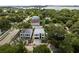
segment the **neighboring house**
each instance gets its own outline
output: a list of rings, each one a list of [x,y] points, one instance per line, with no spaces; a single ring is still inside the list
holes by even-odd
[[[44,28],[36,28],[34,31],[33,35],[33,39],[44,39],[45,37],[45,33]]]
[[[23,39],[31,39],[32,37],[33,30],[31,29],[24,29],[22,30],[21,30],[20,34],[20,38]]]
[[[40,26],[40,17],[38,16],[33,16],[32,19],[31,24],[34,29],[35,27],[36,26]]]

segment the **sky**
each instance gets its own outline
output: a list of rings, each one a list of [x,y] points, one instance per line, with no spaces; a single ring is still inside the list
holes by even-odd
[[[79,0],[0,0],[0,6],[22,6],[35,5],[79,5]]]

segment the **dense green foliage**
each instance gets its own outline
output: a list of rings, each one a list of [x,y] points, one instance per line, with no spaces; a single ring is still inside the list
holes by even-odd
[[[5,30],[9,29],[11,26],[10,21],[5,19],[0,19],[0,29]]]
[[[5,45],[0,46],[0,53],[23,53],[27,52],[27,48],[26,50],[25,45],[22,41],[18,41],[20,42],[16,42],[19,44],[12,45],[8,44],[3,44]]]
[[[13,8],[15,9],[10,8],[6,8],[6,12],[3,12],[4,8],[0,8],[0,29],[6,30],[10,28],[11,26],[10,22],[11,23],[13,23],[13,25],[11,25],[21,29],[22,28],[30,28],[31,26],[30,21],[32,20],[27,21],[26,23],[22,21],[29,16],[29,17],[37,15],[38,16],[40,16],[41,21],[40,19],[41,24],[45,29],[45,30],[48,34],[46,38],[48,39],[48,42],[49,40],[51,44],[55,46],[55,48],[60,49],[62,53],[63,52],[68,52],[66,53],[71,52],[69,53],[74,52],[79,52],[79,42],[78,44],[79,40],[79,10],[73,9],[74,10],[64,9],[60,10],[50,9],[23,9]],[[34,47],[34,52],[39,52],[43,51],[42,52],[46,52],[48,49],[47,49],[45,45],[44,47],[40,49],[40,47],[35,48]],[[11,46],[8,46],[13,49],[14,49],[14,50],[11,50],[15,52],[15,48]],[[44,50],[40,50],[42,49],[44,49],[45,47],[47,50],[44,51]],[[44,19],[47,17],[51,18],[49,19],[51,20],[47,19]],[[0,50],[3,50],[4,46],[3,48]]]
[[[19,23],[17,27],[21,29],[22,28],[31,28],[31,24],[29,23],[24,23],[24,22],[20,24]]]
[[[39,45],[41,46],[34,47],[33,52],[36,53],[50,53],[51,52],[49,48],[45,45]]]

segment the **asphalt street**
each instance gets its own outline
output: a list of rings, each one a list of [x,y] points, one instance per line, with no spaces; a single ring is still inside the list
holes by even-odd
[[[8,35],[2,40],[0,41],[0,45],[3,45],[10,42],[19,31],[18,29],[13,29],[15,30],[10,31]]]

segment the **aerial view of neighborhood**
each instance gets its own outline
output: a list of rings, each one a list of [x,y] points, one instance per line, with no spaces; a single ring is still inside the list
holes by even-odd
[[[49,5],[51,6],[47,5],[43,6],[37,5],[39,6],[1,6],[0,9],[0,53],[79,53],[79,6],[55,6]]]

